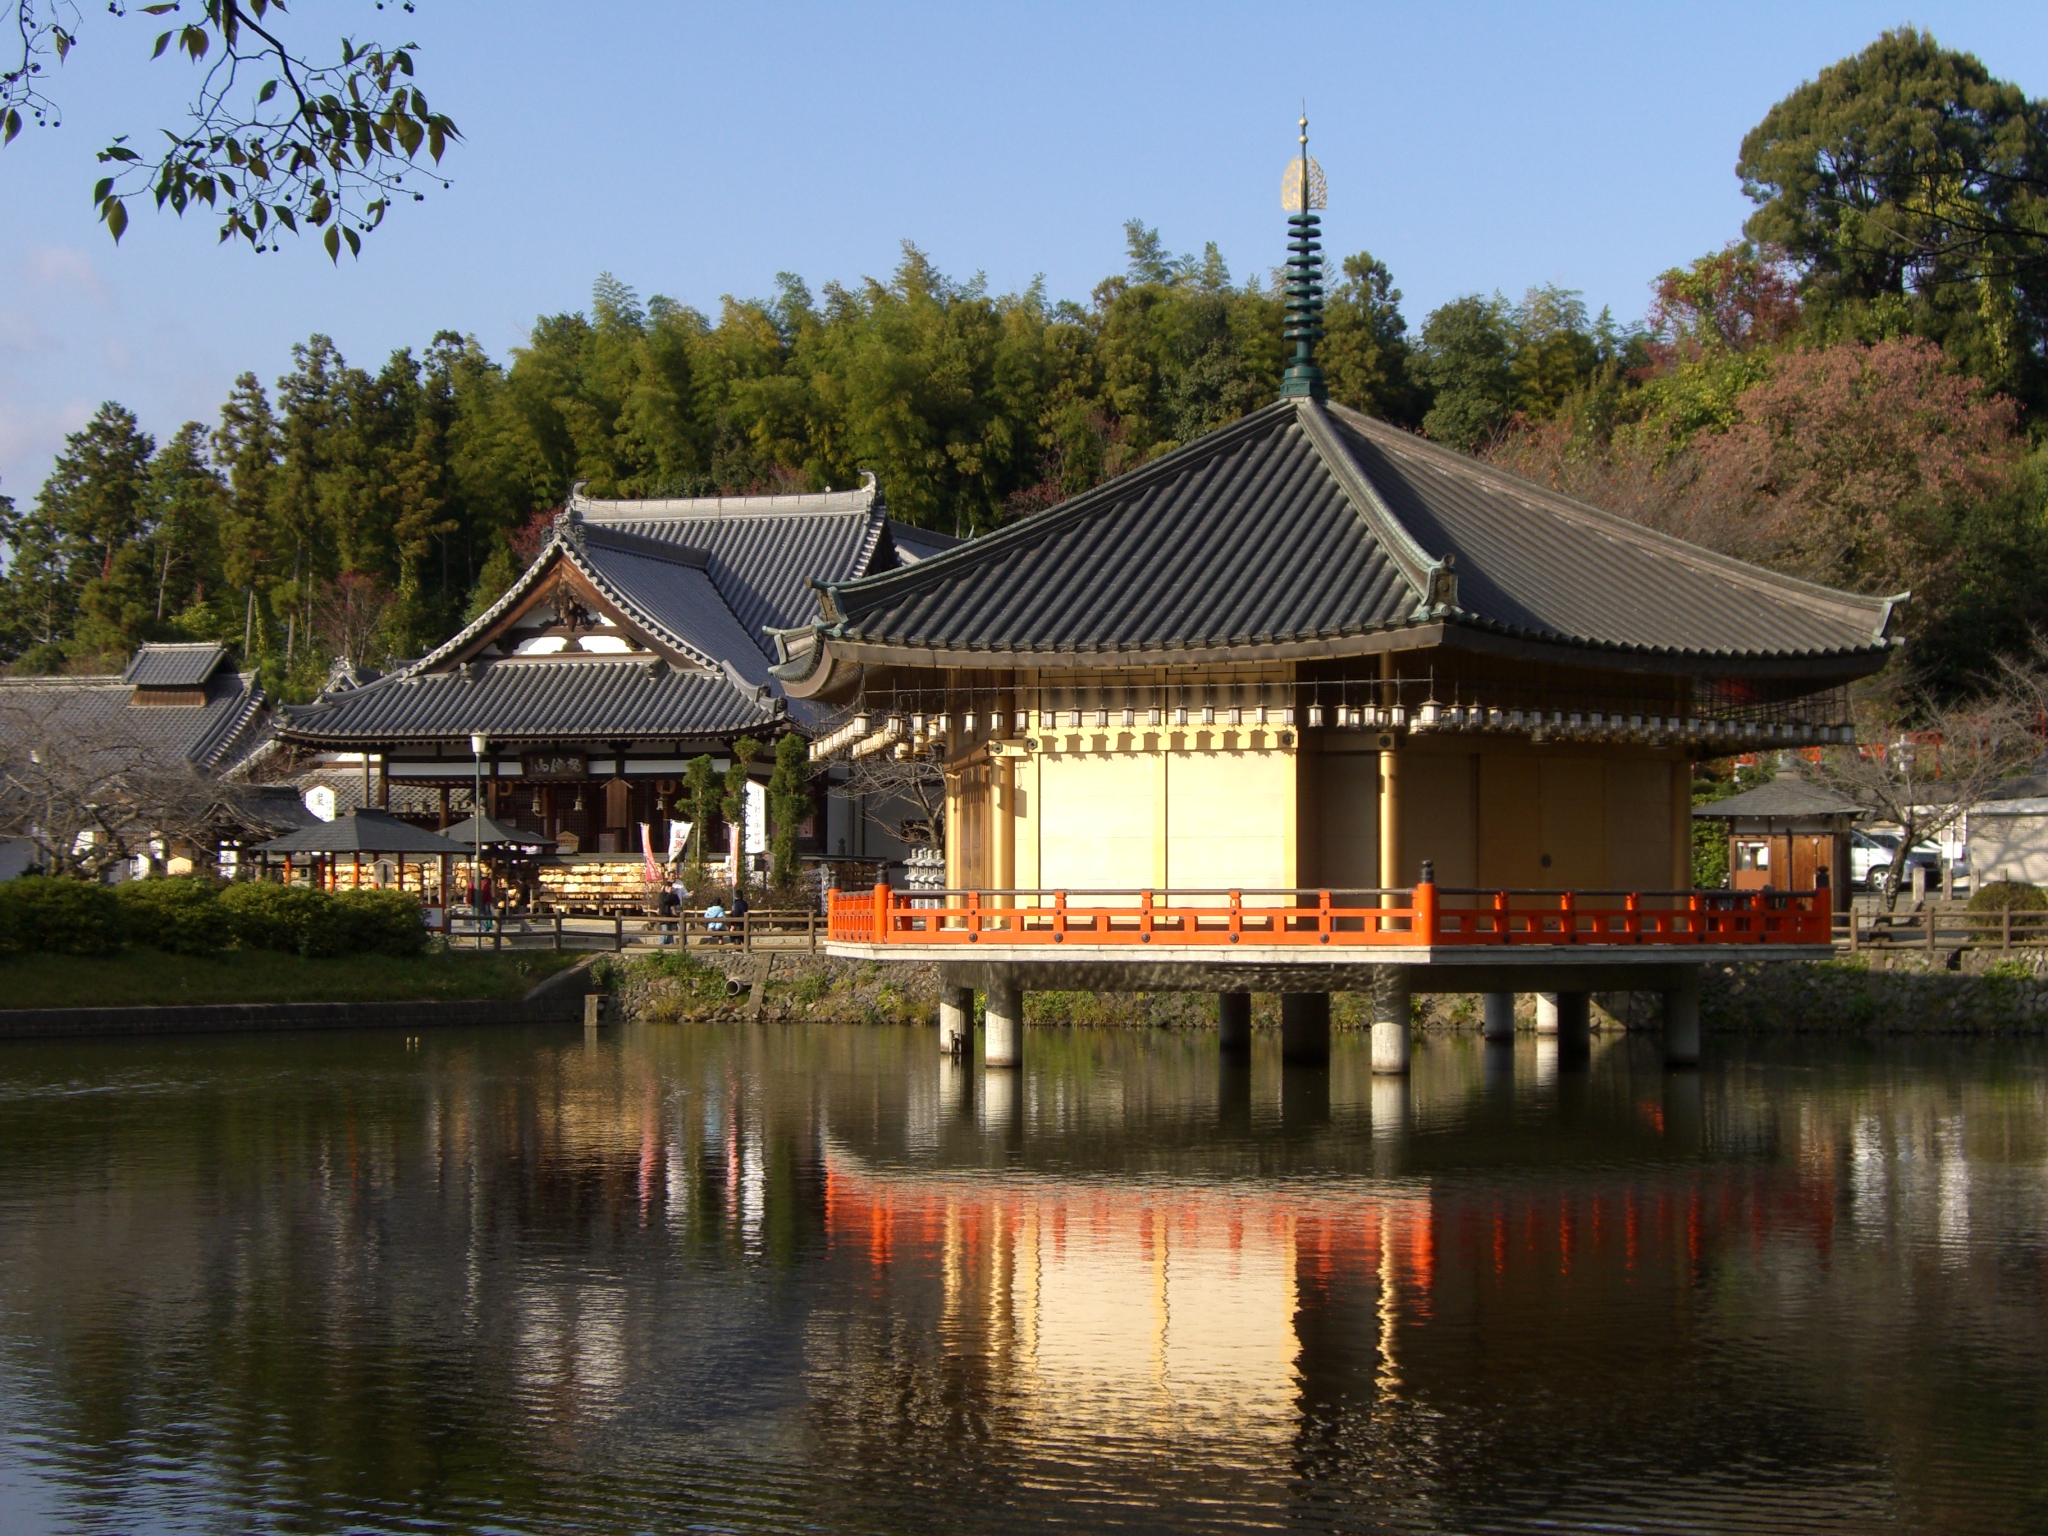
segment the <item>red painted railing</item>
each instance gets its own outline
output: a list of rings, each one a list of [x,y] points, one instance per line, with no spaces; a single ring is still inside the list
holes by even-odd
[[[1406,891],[1372,892],[1381,905],[1337,905],[1331,892],[902,892],[878,885],[870,891],[829,893],[828,942],[883,946],[1230,946],[1346,947],[1591,946],[1765,944],[1829,945],[1832,918],[1825,893],[1446,891],[1426,882]]]

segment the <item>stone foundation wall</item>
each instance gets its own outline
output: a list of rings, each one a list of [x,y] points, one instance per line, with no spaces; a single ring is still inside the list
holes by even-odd
[[[1707,967],[1702,986],[1702,1027],[1711,1034],[1832,1033],[2001,1034],[2048,1033],[2048,956],[2014,954],[1947,970],[1942,960],[1893,955],[1874,965],[1864,957],[1809,965],[1782,963]],[[925,1024],[936,1018],[940,981],[936,966],[842,960],[820,955],[789,955],[772,959],[761,1018],[776,1021]],[[650,1022],[739,1020],[750,1017],[751,961],[737,955],[728,965],[741,990],[730,996],[726,969],[694,959],[665,955],[597,963],[597,978],[615,992],[623,1017]],[[1026,1022],[1038,1026],[1214,1028],[1216,1000],[1207,992],[1156,993],[1040,991],[1026,993]],[[1661,997],[1653,992],[1595,994],[1596,1029],[1656,1029],[1662,1026]],[[1415,1025],[1425,1031],[1477,1030],[1482,1006],[1479,995],[1422,995],[1415,999]],[[1332,1027],[1357,1030],[1369,1026],[1376,999],[1362,991],[1332,996]],[[1278,997],[1254,994],[1253,1026],[1278,1028]],[[1518,1024],[1534,1028],[1534,998],[1518,997]]]

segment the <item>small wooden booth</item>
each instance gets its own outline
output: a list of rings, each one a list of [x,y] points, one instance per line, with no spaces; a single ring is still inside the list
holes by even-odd
[[[1848,911],[1853,888],[1850,860],[1850,837],[1853,821],[1864,813],[1861,807],[1829,791],[1788,774],[1759,787],[1694,809],[1695,820],[1726,822],[1729,841],[1729,885],[1735,891],[1829,889],[1834,911]]]
[[[254,851],[266,861],[282,856],[290,864],[304,861],[314,887],[335,891],[388,885],[417,894],[426,908],[444,906],[451,883],[451,862],[471,852],[470,848],[376,809],[358,808],[345,817],[314,824],[259,845]]]

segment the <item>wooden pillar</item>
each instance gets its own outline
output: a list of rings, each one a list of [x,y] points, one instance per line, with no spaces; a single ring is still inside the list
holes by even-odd
[[[1400,752],[1391,748],[1379,751],[1379,828],[1379,886],[1389,890],[1399,888],[1404,884],[1400,840]]]
[[[444,831],[450,826],[450,791],[448,785],[444,784],[439,787],[438,830]]]
[[[1015,772],[1014,760],[1006,757],[993,762],[991,793],[995,802],[994,823],[994,871],[996,888],[1006,890],[1013,889],[1016,883]]]
[[[961,793],[962,776],[960,772],[947,768],[942,770],[946,828],[943,850],[945,883],[949,889],[962,889],[964,884],[964,869],[967,863],[965,846],[968,835],[961,812],[963,797]]]
[[[1379,844],[1379,885],[1386,890],[1403,886],[1403,850],[1401,846],[1400,829],[1402,804],[1399,784],[1400,764],[1398,752],[1390,747],[1379,752],[1378,840]],[[1392,653],[1382,653],[1380,659],[1382,706],[1391,708],[1398,700]]]
[[[1672,871],[1670,889],[1677,891],[1691,891],[1693,883],[1692,868],[1691,765],[1690,760],[1681,759],[1672,765],[1671,798],[1672,814]]]
[[[378,768],[378,808],[388,810],[390,801],[390,768],[388,753],[379,753]]]

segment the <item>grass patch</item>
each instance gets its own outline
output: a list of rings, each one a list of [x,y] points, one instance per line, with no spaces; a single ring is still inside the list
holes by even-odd
[[[319,959],[253,949],[206,956],[169,954],[133,947],[109,956],[22,954],[0,957],[0,982],[8,1008],[177,1005],[186,1004],[518,999],[544,978],[577,962],[578,954],[547,951],[492,953],[433,952],[404,958],[373,954]]]

